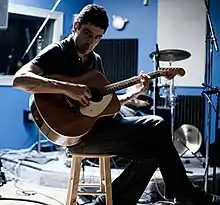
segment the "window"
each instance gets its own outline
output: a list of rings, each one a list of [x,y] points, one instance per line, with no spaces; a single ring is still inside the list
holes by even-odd
[[[63,27],[63,12],[54,12],[45,25],[32,45],[32,41],[43,24],[43,23],[50,13],[50,10],[43,9],[12,4],[9,3],[8,23],[8,27],[4,30],[0,30],[0,62],[1,60],[0,69],[0,85],[11,85],[11,81],[13,76],[18,69],[24,64],[30,60],[41,50],[46,46],[52,42],[60,40],[62,35]]]
[[[8,29],[0,31],[0,75],[14,75],[17,70],[24,64],[33,58],[39,51],[52,42],[53,26],[54,22],[53,18],[49,20],[42,31],[38,36],[36,40],[32,45],[26,55],[24,55],[28,47],[45,19],[38,17],[34,17],[17,14],[11,14],[10,12],[8,20]]]

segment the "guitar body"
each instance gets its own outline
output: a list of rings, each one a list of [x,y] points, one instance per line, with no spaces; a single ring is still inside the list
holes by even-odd
[[[95,101],[91,100],[90,105],[85,107],[79,105],[79,103],[68,98],[64,95],[58,94],[33,94],[30,99],[30,109],[34,120],[40,130],[49,140],[58,145],[65,146],[70,146],[76,144],[82,136],[89,132],[94,125],[97,119],[101,117],[112,115],[116,113],[120,110],[120,103],[115,93],[106,95],[102,97],[104,98]],[[73,77],[73,78],[64,76],[52,77],[53,79],[80,84],[84,84],[91,88],[96,88],[101,89],[105,86],[109,84],[109,82],[105,76],[100,73],[96,71],[90,71],[78,77]]]

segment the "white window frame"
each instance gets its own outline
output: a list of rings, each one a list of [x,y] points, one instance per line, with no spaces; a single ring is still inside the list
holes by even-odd
[[[61,37],[63,34],[63,12],[59,12],[55,11],[52,13],[52,15],[50,10],[39,8],[22,5],[15,4],[9,3],[8,8],[8,13],[18,14],[36,17],[46,18],[45,19],[51,14],[51,16],[50,15],[50,19],[56,20],[54,22],[53,34],[52,41],[54,42],[59,41]],[[12,84],[13,75],[7,75],[3,76],[0,76],[0,86],[11,86]]]

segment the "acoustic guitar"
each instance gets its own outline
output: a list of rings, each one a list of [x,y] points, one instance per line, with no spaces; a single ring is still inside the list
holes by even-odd
[[[99,72],[95,71],[90,71],[80,76],[76,77],[58,76],[54,75],[49,77],[50,78],[73,83],[84,84],[91,90],[92,97],[89,106],[80,106],[79,102],[75,101],[64,95],[60,94],[45,94],[47,93],[32,94],[30,98],[30,110],[36,124],[44,136],[53,143],[62,146],[70,146],[76,144],[80,138],[91,130],[98,118],[116,114],[120,109],[120,102],[115,92],[131,86],[140,83],[141,76],[137,76],[117,82],[110,84],[107,78]],[[152,79],[162,76],[167,76],[167,74],[174,76],[177,75],[184,76],[186,71],[182,68],[161,68],[157,71],[146,74]]]

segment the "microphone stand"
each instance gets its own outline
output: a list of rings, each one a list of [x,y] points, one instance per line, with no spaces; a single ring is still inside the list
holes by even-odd
[[[207,0],[204,0],[207,16],[207,18],[209,26],[209,33],[207,37],[208,46],[209,50],[208,63],[208,67],[206,67],[205,78],[205,84],[208,85],[212,86],[212,76],[213,58],[213,52],[214,46],[217,53],[219,50],[218,46],[214,29],[210,15],[208,5]],[[209,148],[210,144],[211,126],[211,113],[212,111],[210,103],[208,103],[207,106],[207,127],[206,146],[205,167],[205,179],[204,190],[207,191],[208,181],[209,162]],[[207,89],[208,87],[206,86],[205,88]]]
[[[56,9],[62,0],[57,0],[53,6],[50,12],[42,24],[34,37],[28,47],[24,53],[22,57],[22,59],[23,61],[26,55],[30,50],[34,43],[37,39],[39,37],[39,44],[38,48],[42,48],[41,43],[42,45],[42,40],[40,34],[43,29],[53,13]],[[31,158],[36,160],[37,162],[37,159],[46,158],[46,156],[42,155],[41,154],[41,133],[37,126],[38,131],[37,135],[37,153],[32,155]],[[57,160],[57,158],[55,157],[50,157],[50,160]],[[39,49],[38,49],[39,51],[41,50]]]
[[[159,93],[158,82],[158,78],[156,78],[154,82],[155,83],[154,88],[154,103],[153,110],[153,114],[156,115],[158,114],[157,110],[159,98]],[[156,71],[159,70],[160,65],[159,64],[159,51],[158,44],[156,44],[156,48],[155,57],[154,55],[156,66],[155,64],[156,70]]]
[[[57,0],[50,12],[50,13],[46,18],[41,26],[32,40],[28,47],[24,53],[22,57],[23,60],[26,55],[30,50],[34,43],[38,37],[40,33],[43,29],[53,13],[56,9],[60,3],[61,1],[62,0]]]
[[[218,133],[219,116],[219,110],[220,104],[219,106],[220,98],[219,100],[220,96],[220,88],[215,87],[204,84],[201,84],[206,87],[211,88],[210,90],[204,91],[201,93],[204,95],[208,98],[210,106],[211,106],[215,107],[212,104],[211,99],[210,101],[208,95],[211,95],[216,94],[216,109],[214,111],[216,112],[215,119],[215,141],[216,141]],[[214,162],[213,169],[213,193],[215,192],[216,178],[216,166]],[[214,153],[216,153],[216,148],[214,145]]]

